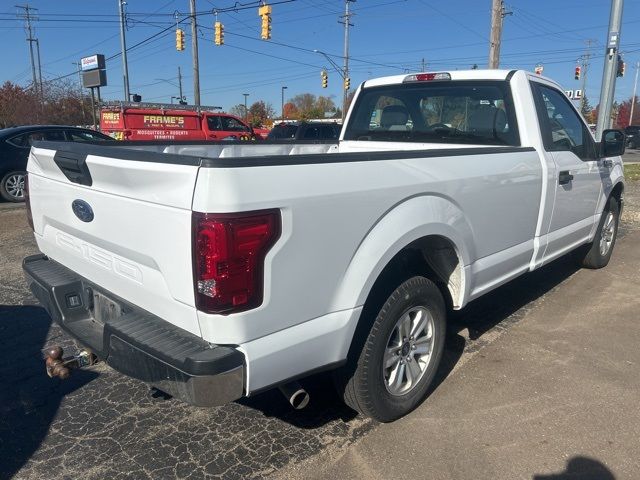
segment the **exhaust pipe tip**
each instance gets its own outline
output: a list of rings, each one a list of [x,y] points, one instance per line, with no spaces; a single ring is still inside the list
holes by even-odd
[[[278,388],[293,408],[297,410],[303,409],[308,405],[310,398],[308,393],[298,382],[294,381],[283,385]]]

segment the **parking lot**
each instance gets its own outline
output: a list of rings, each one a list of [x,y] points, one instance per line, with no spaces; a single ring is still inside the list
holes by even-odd
[[[305,381],[312,398],[308,409],[293,412],[277,390],[222,407],[202,409],[152,394],[146,385],[122,376],[102,365],[76,372],[68,381],[47,378],[41,353],[46,345],[59,344],[71,350],[71,342],[34,301],[22,278],[21,258],[37,251],[23,206],[0,202],[0,478],[201,478],[208,476],[227,479],[262,478],[273,474],[288,478],[522,478],[582,478],[630,478],[639,465],[640,414],[634,406],[640,392],[637,373],[638,354],[629,349],[640,337],[629,320],[630,309],[637,300],[640,229],[640,185],[629,182],[620,237],[610,266],[604,272],[579,271],[568,258],[519,279],[472,303],[465,311],[452,315],[446,353],[435,393],[412,415],[392,425],[378,425],[355,414],[337,400],[326,374]],[[582,454],[595,463],[580,463],[590,476],[548,476]],[[548,338],[558,340],[543,354],[524,347]],[[391,440],[388,464],[376,461],[386,438]],[[597,352],[578,335],[571,328],[588,337],[601,336]],[[514,432],[510,438],[492,439],[481,432]],[[628,282],[621,281],[617,272],[637,272]],[[558,393],[559,383],[567,384],[566,404]],[[394,474],[394,460],[412,467]],[[501,395],[518,397],[517,388],[522,392],[518,400],[506,405]],[[574,317],[572,312],[579,307],[595,315]],[[588,333],[600,319],[607,328]],[[600,432],[584,427],[590,416]],[[640,160],[640,155],[632,151],[624,160]],[[624,315],[623,329],[616,324],[617,314]],[[557,370],[534,362],[550,360]],[[548,430],[533,428],[532,418]],[[566,322],[554,328],[554,316]],[[593,349],[581,356],[581,347]],[[590,440],[600,435],[601,445]],[[610,394],[610,377],[616,382]],[[495,387],[480,391],[482,384]]]

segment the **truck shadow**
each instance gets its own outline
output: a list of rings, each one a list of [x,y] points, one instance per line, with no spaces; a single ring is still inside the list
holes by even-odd
[[[98,375],[87,371],[78,372],[76,376],[64,382],[49,378],[45,372],[42,352],[50,332],[52,321],[44,309],[34,306],[0,305],[0,440],[0,478],[10,478],[28,461],[48,434],[49,428],[57,413],[62,399],[67,395],[83,386]]]
[[[597,460],[588,457],[580,456],[572,457],[568,462],[565,471],[557,473],[547,474],[535,474],[532,480],[610,480],[615,480],[613,473],[603,464]]]

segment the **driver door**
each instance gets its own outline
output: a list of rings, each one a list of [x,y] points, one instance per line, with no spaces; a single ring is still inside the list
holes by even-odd
[[[532,85],[546,156],[552,159],[555,166],[555,173],[548,187],[555,189],[554,205],[547,237],[547,246],[544,256],[545,262],[563,254],[578,245],[587,242],[596,220],[596,208],[602,189],[602,182],[596,154],[596,145],[586,125],[576,110],[563,93],[550,86],[533,81]]]

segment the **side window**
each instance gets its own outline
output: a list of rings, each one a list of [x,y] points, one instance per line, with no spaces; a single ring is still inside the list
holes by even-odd
[[[320,138],[319,137],[319,127],[309,126],[305,131],[303,137],[303,139],[311,140]]]
[[[248,131],[247,127],[236,119],[232,117],[222,117],[223,130],[228,131]]]
[[[92,133],[78,130],[79,131],[72,130],[68,130],[67,133],[70,140],[74,142],[95,141],[100,141],[105,139],[99,136]]]
[[[334,139],[338,138],[338,130],[333,126],[323,126],[322,129],[322,133],[321,137],[325,139]]]
[[[217,131],[222,130],[220,119],[220,117],[216,116],[209,116],[208,115],[207,120],[208,129],[212,131]]]
[[[47,139],[44,132],[34,132],[32,133],[27,135],[27,145],[31,146],[36,141],[38,141],[47,140]]]
[[[534,88],[536,95],[536,105],[545,148],[548,151],[570,151],[583,160],[595,158],[593,142],[578,114],[563,95],[555,89],[537,84]]]
[[[67,138],[66,138],[63,130],[50,130],[44,132],[45,136],[46,141],[67,141]]]
[[[20,147],[25,147],[25,148],[29,146],[28,139],[28,135],[27,134],[23,134],[14,137],[6,141],[9,143],[15,146]]]

